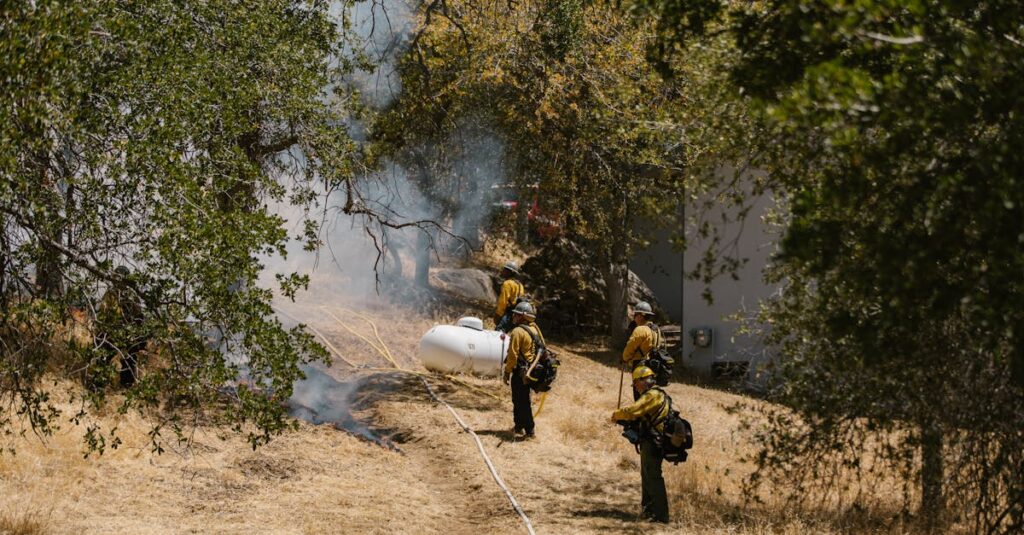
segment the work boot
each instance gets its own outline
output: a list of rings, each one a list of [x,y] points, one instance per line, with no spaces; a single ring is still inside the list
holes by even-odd
[[[641,519],[646,522],[655,523],[668,524],[669,520],[667,516],[659,518],[657,514],[652,511],[648,510],[647,508],[643,508],[641,515]]]

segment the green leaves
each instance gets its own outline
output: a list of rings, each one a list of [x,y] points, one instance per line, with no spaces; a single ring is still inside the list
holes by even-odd
[[[34,2],[0,11],[5,32],[0,45],[12,62],[4,64],[0,100],[0,222],[0,328],[7,329],[0,357],[44,349],[43,363],[64,347],[49,335],[33,335],[26,325],[59,334],[70,311],[87,312],[118,277],[113,267],[128,266],[127,291],[144,306],[142,329],[149,338],[142,380],[126,394],[124,407],[167,408],[152,436],[159,451],[160,430],[169,428],[185,440],[188,422],[217,404],[220,389],[246,366],[253,384],[275,388],[273,395],[252,394],[239,410],[220,411],[257,446],[286,427],[280,396],[286,398],[300,362],[326,356],[302,331],[283,329],[270,310],[271,291],[257,287],[261,255],[284,251],[289,235],[271,205],[293,204],[308,245],[315,248],[318,225],[311,215],[323,186],[351,179],[354,145],[341,127],[347,110],[326,93],[344,74],[340,49],[349,36],[338,34],[324,2],[276,0],[249,5],[226,1],[186,3],[159,0],[145,3],[102,2],[78,6],[59,2]],[[0,376],[0,394],[41,416],[31,423],[44,432],[57,415],[41,409],[44,390],[36,374],[14,385]],[[67,347],[79,362],[98,376],[110,372],[108,349]],[[281,274],[281,290],[291,298],[308,283],[301,274]],[[118,443],[92,425],[85,446],[101,449]],[[44,304],[57,320],[37,311],[20,320],[18,309],[26,302]],[[109,328],[86,317],[77,321],[96,338]],[[84,421],[104,396],[85,394],[87,411],[76,416]],[[24,364],[13,362],[0,373],[25,373]]]
[[[947,2],[771,0],[760,4],[731,4],[721,20],[735,37],[740,53],[731,74],[734,83],[756,98],[774,134],[774,143],[756,164],[770,172],[770,185],[789,201],[789,220],[771,279],[783,285],[782,296],[767,305],[761,320],[773,327],[765,337],[780,353],[780,399],[805,419],[806,427],[772,425],[764,438],[765,454],[757,467],[788,480],[803,473],[793,464],[808,461],[816,468],[840,461],[822,454],[831,448],[860,473],[865,466],[850,462],[867,448],[909,481],[923,475],[925,502],[941,497],[943,450],[950,465],[946,493],[972,512],[979,531],[1011,531],[1024,517],[1019,483],[1002,488],[1005,481],[1019,480],[1019,465],[1005,457],[965,455],[992,447],[993,432],[1000,447],[1022,451],[1018,409],[1024,402],[1020,339],[1012,334],[1024,320],[1021,308],[1024,259],[1018,243],[1024,224],[1018,174],[1023,165],[1020,112],[1024,100],[1017,86],[1024,71],[1024,48],[1018,45],[1024,8],[1015,1]],[[857,431],[863,426],[894,438],[885,448],[871,444]],[[689,17],[690,6],[662,6],[662,17]],[[936,429],[946,430],[945,445],[915,437],[937,435]],[[918,447],[927,458],[923,466],[907,460]],[[844,441],[820,440],[822,430]]]

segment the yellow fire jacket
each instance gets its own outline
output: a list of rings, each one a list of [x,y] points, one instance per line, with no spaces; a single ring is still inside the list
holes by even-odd
[[[662,432],[669,412],[668,395],[661,388],[653,387],[643,393],[639,399],[632,404],[615,411],[611,417],[615,420],[625,420],[629,421],[640,420],[645,424],[647,429],[652,429],[657,432]]]
[[[505,280],[501,285],[500,294],[497,300],[495,312],[495,316],[499,318],[503,316],[508,308],[514,306],[517,299],[525,294],[524,286],[518,281],[510,278]]]
[[[652,349],[660,346],[660,333],[650,327],[650,323],[635,328],[628,341],[622,355],[623,362],[630,364],[630,367],[635,367],[635,363],[646,358]]]
[[[536,356],[536,349],[530,334],[525,331],[520,326],[530,330],[542,343],[546,344],[539,328],[533,321],[529,323],[517,325],[509,334],[510,340],[504,370],[505,377],[511,375],[520,359],[528,365],[532,363]]]

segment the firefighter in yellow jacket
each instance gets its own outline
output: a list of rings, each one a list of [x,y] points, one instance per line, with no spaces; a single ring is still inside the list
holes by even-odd
[[[503,268],[501,273],[504,280],[501,286],[495,309],[495,319],[496,329],[503,332],[509,332],[514,326],[512,319],[513,310],[519,300],[525,297],[525,289],[522,283],[518,279],[520,276],[519,267],[513,262],[507,262]]]
[[[627,426],[624,435],[637,445],[641,459],[642,497],[642,509],[645,517],[653,521],[667,523],[669,519],[668,501],[662,471],[663,454],[657,438],[662,432],[670,411],[670,400],[667,394],[655,385],[655,373],[647,366],[640,366],[633,371],[633,384],[635,389],[640,391],[639,399],[632,404],[614,412],[611,417],[612,422],[633,424]]]
[[[651,305],[646,302],[639,302],[634,308],[633,318],[636,324],[622,354],[623,365],[629,370],[634,370],[648,357],[652,349],[658,348],[661,343],[660,331],[656,328],[652,328],[649,318],[654,315]],[[640,394],[634,386],[633,397],[636,401]]]
[[[530,396],[530,380],[527,375],[530,368],[537,356],[537,348],[532,340],[535,336],[541,344],[545,344],[542,333],[534,321],[536,316],[535,308],[529,302],[521,302],[512,309],[512,321],[515,326],[509,333],[510,340],[503,372],[503,382],[510,384],[513,406],[514,432],[515,438],[531,439],[536,435]]]

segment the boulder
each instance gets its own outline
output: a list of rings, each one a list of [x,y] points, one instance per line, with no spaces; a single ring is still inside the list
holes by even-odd
[[[608,310],[605,281],[593,253],[577,243],[565,238],[559,238],[551,242],[524,263],[522,269],[526,277],[525,284],[527,293],[538,307],[538,321],[545,331],[608,332]],[[652,291],[636,274],[629,271],[628,302],[648,301],[660,316],[664,316]]]
[[[486,303],[492,305],[498,299],[493,286],[491,275],[482,270],[469,268],[460,269],[444,268],[430,270],[431,285],[439,289],[465,300]]]

